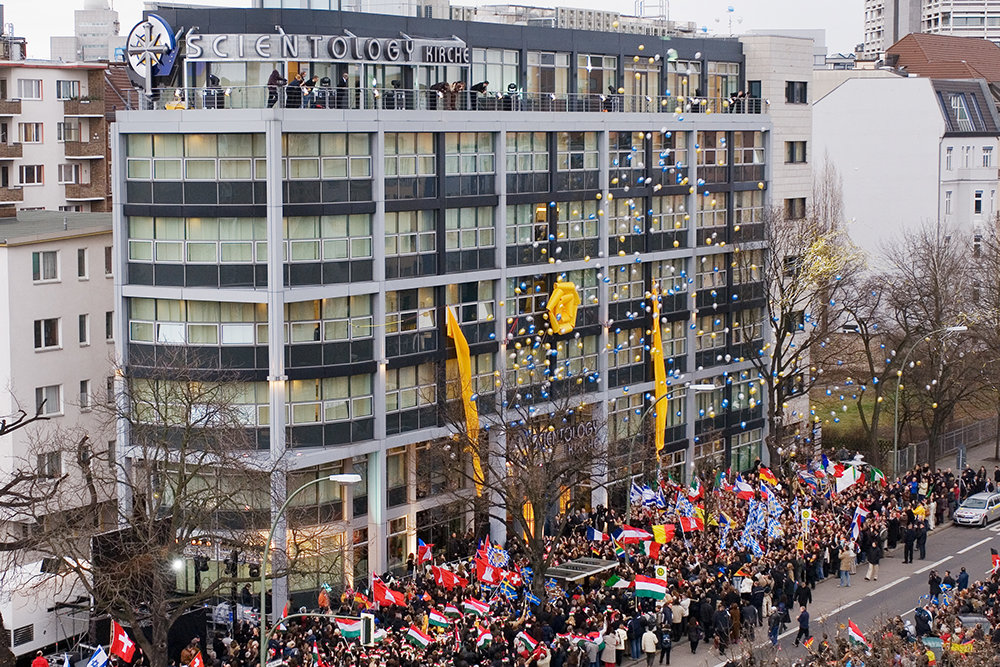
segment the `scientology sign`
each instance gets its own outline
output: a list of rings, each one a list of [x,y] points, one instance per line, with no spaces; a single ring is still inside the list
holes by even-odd
[[[186,61],[193,62],[299,60],[315,62],[343,62],[394,63],[467,66],[470,62],[470,50],[464,41],[456,37],[448,39],[379,38],[338,35],[312,35],[286,34],[282,31],[276,34],[202,34],[191,28],[186,35]]]

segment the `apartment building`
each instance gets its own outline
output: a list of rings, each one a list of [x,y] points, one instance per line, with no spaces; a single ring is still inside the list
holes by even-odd
[[[104,103],[104,64],[72,64],[35,60],[0,61],[0,215],[13,216],[16,211],[38,209],[84,212],[108,210],[109,199],[107,126]]]
[[[910,33],[923,33],[987,39],[994,42],[1000,42],[1000,0],[864,0],[864,40],[861,46],[861,56],[867,60],[878,60],[890,46]]]
[[[78,62],[111,61],[124,59],[123,49],[126,38],[119,35],[120,25],[118,18],[118,12],[113,9],[107,0],[84,0],[83,9],[74,11],[74,34],[70,36],[50,36],[50,59],[63,62]]]

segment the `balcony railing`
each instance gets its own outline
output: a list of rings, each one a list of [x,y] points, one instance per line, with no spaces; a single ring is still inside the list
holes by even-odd
[[[66,184],[66,188],[65,195],[67,200],[103,200],[107,195],[99,183],[90,183],[88,184]]]
[[[747,97],[732,105],[729,98],[705,98],[611,94],[543,93],[516,91],[481,93],[466,89],[460,91],[430,89],[323,88],[305,89],[294,87],[241,86],[224,88],[173,88],[155,89],[150,97],[137,90],[127,91],[126,108],[144,110],[297,108],[320,109],[403,110],[549,112],[626,112],[683,114],[702,113],[727,113],[758,115],[767,112],[767,101]]]
[[[0,100],[0,116],[7,116],[20,115],[21,113],[22,104],[20,99],[13,100]]]
[[[67,157],[105,157],[106,144],[96,141],[85,142],[79,141],[66,141],[64,144],[64,152]]]
[[[5,160],[21,158],[23,153],[23,148],[21,143],[5,144],[7,143],[0,143],[0,160]]]
[[[0,187],[0,202],[19,202],[23,201],[23,191],[21,187],[16,186],[14,187]]]
[[[104,116],[105,112],[104,99],[85,100],[79,99],[64,100],[64,116],[70,117],[75,116],[92,116],[97,117]]]

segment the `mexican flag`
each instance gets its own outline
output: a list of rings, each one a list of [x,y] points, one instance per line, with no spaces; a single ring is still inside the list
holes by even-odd
[[[636,597],[647,597],[660,600],[666,598],[667,582],[664,580],[637,575],[634,582],[635,593]]]
[[[849,620],[848,625],[848,638],[852,641],[863,644],[870,648],[870,644],[861,632],[857,625],[853,623],[853,621]]]
[[[427,648],[433,641],[432,637],[422,632],[416,627],[411,625],[406,634],[406,640],[415,646],[422,648]]]
[[[451,626],[451,621],[444,615],[436,610],[431,610],[429,613],[429,625],[434,627],[447,628]]]
[[[463,607],[466,612],[474,614],[481,617],[487,615],[490,609],[488,604],[471,598],[464,600]]]
[[[605,583],[605,587],[612,588],[628,588],[630,584],[625,580],[616,575],[612,575]]]
[[[360,619],[335,618],[335,621],[343,637],[348,639],[352,639],[360,637],[361,631],[361,623]]]
[[[492,643],[493,638],[491,633],[487,629],[483,628],[479,628],[476,643],[477,648],[482,648]]]

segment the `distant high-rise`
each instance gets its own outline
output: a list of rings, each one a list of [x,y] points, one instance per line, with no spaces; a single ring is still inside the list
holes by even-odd
[[[865,58],[878,59],[890,46],[910,33],[918,32],[983,38],[1000,43],[1000,0],[865,0],[864,41],[862,45],[862,54]]]
[[[81,62],[105,60],[117,60],[115,50],[124,46],[125,38],[119,35],[119,22],[118,13],[109,4],[108,0],[84,0],[84,9],[74,11],[74,36],[50,36],[50,59],[66,62]]]

